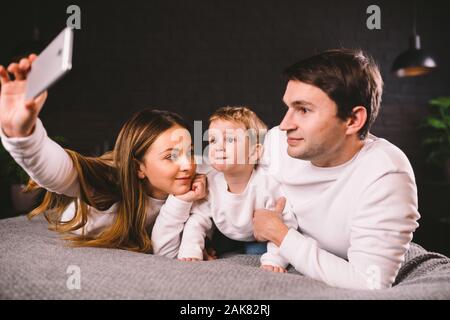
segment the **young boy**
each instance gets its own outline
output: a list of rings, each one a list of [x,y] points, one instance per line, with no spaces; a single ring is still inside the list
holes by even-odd
[[[209,148],[208,155],[213,169],[207,174],[208,186],[208,198],[193,204],[192,213],[185,225],[179,250],[178,259],[185,261],[202,260],[205,243],[205,238],[214,225],[222,234],[230,239],[250,243],[255,241],[253,233],[253,213],[256,208],[274,208],[276,200],[282,196],[281,186],[263,170],[257,167],[257,163],[263,153],[262,138],[268,129],[252,110],[245,107],[225,107],[216,111],[209,119],[210,124],[208,132],[209,142]],[[278,247],[271,243],[267,243],[267,252],[261,256],[261,267],[266,270],[285,273],[288,262],[278,254]],[[290,227],[297,229],[297,221],[288,203],[282,213],[284,222]]]

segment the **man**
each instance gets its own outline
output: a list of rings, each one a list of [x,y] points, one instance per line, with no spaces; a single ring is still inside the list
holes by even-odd
[[[275,211],[256,210],[254,214],[254,236],[261,241],[271,241],[279,246],[281,255],[285,258],[302,274],[336,287],[359,289],[371,289],[388,288],[393,284],[420,218],[417,208],[417,190],[413,171],[407,158],[401,150],[387,141],[371,135],[369,131],[377,116],[381,100],[383,83],[379,70],[374,61],[359,51],[340,49],[325,52],[301,61],[289,67],[286,71],[288,81],[283,100],[287,108],[284,118],[279,126],[270,130],[266,138],[262,166],[281,183],[289,204],[295,212],[299,226],[299,230],[289,229],[280,218],[280,213],[286,203],[284,198],[279,199]]]

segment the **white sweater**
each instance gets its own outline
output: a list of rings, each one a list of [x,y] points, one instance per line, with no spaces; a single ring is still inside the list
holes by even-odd
[[[78,175],[71,159],[64,149],[48,137],[45,129],[40,119],[38,119],[33,133],[29,137],[13,138],[6,137],[0,127],[0,137],[5,148],[17,162],[38,185],[50,191],[73,197],[80,197]],[[167,255],[166,248],[176,239],[162,235],[160,239],[154,239],[152,228],[159,213],[164,212],[163,216],[181,216],[186,221],[193,203],[183,201],[169,194],[167,200],[160,200],[149,197],[149,207],[147,213],[146,227],[152,234],[152,241],[154,253],[160,255]],[[88,206],[89,211],[86,225],[81,229],[76,230],[72,233],[95,236],[112,223],[117,211],[117,204],[113,204],[108,210],[102,211]],[[63,214],[61,220],[68,221],[74,216],[76,204],[72,203]],[[181,233],[183,224],[179,222],[173,229]]]
[[[197,258],[201,260],[203,256],[204,241],[208,231],[212,229],[214,223],[220,232],[231,239],[241,241],[256,241],[253,234],[253,214],[255,209],[262,208],[274,210],[277,199],[283,195],[280,184],[259,167],[253,171],[245,189],[241,194],[235,194],[228,191],[228,186],[223,173],[213,170],[207,174],[208,186],[208,196],[205,200],[194,203],[191,211],[192,213],[184,228],[178,258]],[[261,264],[285,267],[290,263],[278,254],[279,248],[272,243],[268,243],[267,252],[261,256]],[[297,229],[297,221],[287,202],[282,217],[285,223],[292,228]]]
[[[280,246],[280,254],[292,264],[300,273],[334,286],[343,288],[364,289],[387,288],[392,285],[403,261],[419,219],[416,184],[412,168],[407,158],[402,151],[386,140],[369,135],[362,149],[348,162],[336,167],[323,168],[314,166],[311,162],[292,158],[287,153],[286,133],[275,127],[266,136],[262,166],[276,179],[281,183],[297,217],[300,231],[290,229]]]

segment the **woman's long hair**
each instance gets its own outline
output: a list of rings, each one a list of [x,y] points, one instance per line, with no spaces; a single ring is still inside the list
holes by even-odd
[[[43,213],[50,225],[50,229],[63,233],[73,231],[84,227],[88,219],[88,211],[90,206],[102,211],[106,210],[117,203],[117,214],[112,224],[99,234],[94,237],[83,235],[69,235],[64,238],[70,240],[74,246],[80,246],[118,248],[140,252],[152,253],[151,241],[145,225],[147,212],[149,204],[146,192],[146,179],[138,179],[139,161],[142,162],[146,151],[161,134],[175,125],[188,129],[188,126],[180,116],[172,112],[146,109],[135,114],[125,123],[120,132],[113,151],[108,152],[99,157],[85,157],[74,151],[65,149],[72,160],[78,175],[80,193],[79,199],[47,191],[41,204],[27,215],[30,219]],[[62,212],[73,202],[75,203],[75,216],[69,221],[61,221]],[[30,179],[26,191],[38,189],[38,185]]]

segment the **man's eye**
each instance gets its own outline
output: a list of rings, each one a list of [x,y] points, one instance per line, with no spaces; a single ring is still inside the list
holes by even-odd
[[[301,111],[299,112],[303,113],[307,113],[309,110],[303,107],[302,107],[298,109]]]

